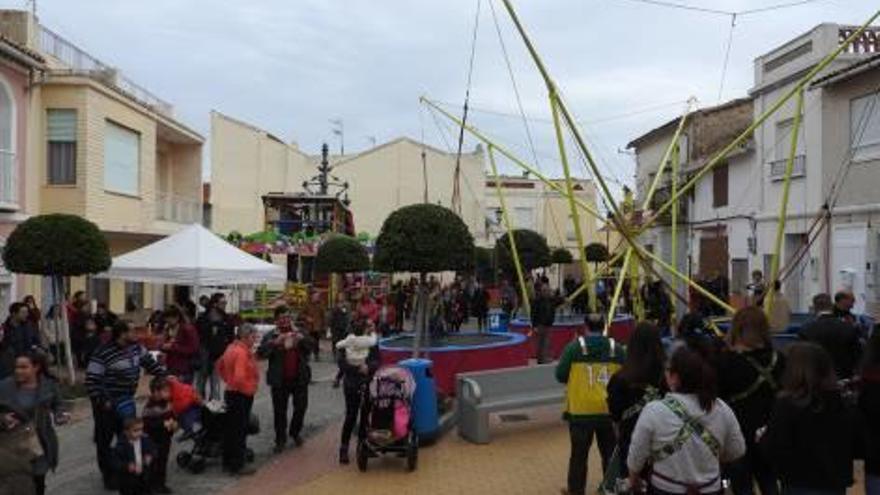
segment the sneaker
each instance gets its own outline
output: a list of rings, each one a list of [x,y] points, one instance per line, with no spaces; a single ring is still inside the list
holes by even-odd
[[[251,466],[246,465],[236,470],[230,470],[229,473],[233,476],[249,476],[253,475],[257,472],[255,468]]]
[[[279,442],[281,443],[276,443],[273,449],[274,454],[279,454],[283,452],[285,450],[286,444],[283,442]]]
[[[348,465],[350,462],[348,448],[342,447],[341,447],[339,451],[339,463],[342,465]]]
[[[294,444],[297,447],[301,447],[304,443],[304,439],[298,434],[294,434],[296,435],[290,435],[293,440]]]

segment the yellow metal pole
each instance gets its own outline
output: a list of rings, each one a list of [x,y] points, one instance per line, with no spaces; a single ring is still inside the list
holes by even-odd
[[[645,230],[654,223],[658,217],[664,213],[683,195],[692,189],[700,179],[711,171],[726,158],[729,153],[737,148],[753,134],[756,129],[763,125],[766,120],[783,106],[790,99],[805,89],[806,85],[819,73],[823,70],[861,35],[875,21],[880,17],[880,10],[877,10],[860,28],[855,31],[833,51],[827,55],[804,76],[786,93],[775,102],[736,138],[721,150],[686,183],[670,198],[668,202],[655,212],[653,216],[641,226],[640,232]]]
[[[622,291],[623,285],[631,260],[632,250],[628,249],[624,255],[623,264],[618,275],[616,282],[615,287],[609,306],[604,330],[604,334],[607,336],[612,321],[613,321],[620,295]]]
[[[476,138],[488,146],[492,146],[497,152],[524,170],[528,172],[550,188],[561,195],[568,197],[567,191],[560,186],[542,174],[534,167],[523,161],[507,150],[493,141],[469,124],[463,123],[460,119],[453,115],[423,96],[419,100],[457,125],[462,127]],[[590,205],[576,197],[574,199],[575,203],[595,218],[603,221],[605,217],[591,205]]]
[[[677,269],[677,228],[679,208],[679,202],[673,204],[671,215],[671,243],[670,264]],[[676,193],[678,184],[679,163],[680,155],[680,148],[677,142],[672,155],[672,167],[671,190],[673,195]],[[672,279],[672,290],[677,293],[678,287],[678,279]]]
[[[585,258],[584,244],[579,212],[574,200],[575,196],[574,186],[571,175],[564,140],[563,132],[559,116],[557,105],[557,99],[558,95],[554,92],[550,92],[549,98],[558,147],[564,175],[571,218],[574,225],[574,229],[582,272],[585,280],[592,280],[592,275],[589,266]],[[596,308],[596,297],[595,290],[589,290],[588,295],[590,312],[594,312]]]
[[[527,316],[531,316],[531,309],[523,271],[520,261],[512,226],[509,217],[505,199],[503,193],[494,155],[494,145],[488,144],[488,152],[492,173],[496,178],[495,182],[496,190],[501,208],[503,220],[506,228],[512,256],[519,284],[524,307],[526,308]]]
[[[784,237],[791,179],[797,150],[799,130],[801,123],[804,100],[804,90],[801,90],[798,94],[792,130],[789,153],[784,174],[782,197],[780,203],[780,211],[774,249],[771,260],[770,284],[775,285],[779,272],[779,261]],[[767,315],[771,313],[775,297],[775,286],[767,287],[767,294],[764,300],[764,308]]]
[[[423,96],[420,100],[458,125],[462,126],[476,138],[496,150],[514,163],[531,173],[561,195],[568,196],[566,191],[542,175],[533,168],[512,154],[499,147],[481,133],[468,124],[464,124],[457,118],[444,110]],[[639,248],[628,231],[615,216],[614,221],[621,236],[631,247]],[[590,205],[575,197],[574,202],[583,209],[598,219],[604,220],[606,218],[600,214]],[[660,266],[674,274],[678,278],[687,280],[687,277],[679,273],[667,264],[663,262]],[[725,303],[719,303],[723,309],[729,310],[730,306]],[[719,300],[708,293],[708,298],[714,302]],[[642,250],[636,249],[634,254],[640,255]],[[705,292],[700,286],[697,290]]]
[[[673,155],[674,151],[678,149],[680,137],[683,132],[688,116],[692,110],[692,106],[695,100],[693,98],[688,100],[685,112],[682,116],[670,142],[665,151],[658,166],[658,169],[646,195],[641,207],[642,211],[648,209],[661,180],[671,156]]]

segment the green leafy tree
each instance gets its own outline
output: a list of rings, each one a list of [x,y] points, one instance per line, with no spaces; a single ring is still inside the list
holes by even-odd
[[[584,247],[584,254],[586,261],[594,263],[594,268],[597,268],[598,264],[608,261],[609,257],[609,253],[607,248],[603,243],[593,242]]]
[[[544,237],[534,231],[526,229],[515,229],[513,234],[521,266],[526,273],[538,268],[546,267],[552,264],[551,252]],[[515,268],[514,259],[510,248],[509,235],[505,234],[496,242],[495,251],[500,269],[509,276],[515,276]]]
[[[553,249],[551,253],[551,257],[552,263],[557,265],[566,264],[572,263],[574,261],[573,257],[568,249],[562,247]]]
[[[88,275],[105,271],[111,266],[111,259],[106,239],[95,224],[79,216],[64,214],[50,214],[33,217],[18,225],[9,237],[3,252],[3,261],[7,269],[15,273],[46,276],[51,278],[53,287],[52,294],[53,306],[61,304],[64,292],[64,277]],[[61,329],[65,343],[70,341],[69,330],[64,311],[55,312],[62,320]],[[75,377],[71,352],[71,346],[67,344],[66,348],[69,376],[72,380]]]
[[[363,244],[353,237],[342,235],[333,235],[321,244],[318,250],[315,262],[315,266],[318,271],[324,273],[343,273],[367,271],[370,267],[370,260],[366,249]]]
[[[384,272],[415,272],[420,274],[421,282],[418,304],[419,324],[415,334],[413,354],[417,357],[423,334],[427,326],[427,296],[425,284],[427,274],[434,272],[464,270],[471,268],[474,263],[474,241],[465,223],[452,211],[439,205],[427,204],[417,204],[403,207],[393,212],[384,222],[375,243],[373,263],[375,269]]]

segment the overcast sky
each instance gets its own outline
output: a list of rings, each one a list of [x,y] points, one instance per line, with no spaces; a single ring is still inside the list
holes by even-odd
[[[40,21],[175,105],[178,118],[209,137],[209,111],[215,109],[268,130],[314,154],[324,141],[339,149],[328,119],[344,120],[346,152],[358,151],[405,134],[443,148],[457,144],[446,122],[438,122],[417,103],[420,95],[452,104],[458,114],[464,97],[477,0],[38,0]],[[624,0],[514,0],[521,18],[578,119],[586,122],[585,132],[602,166],[613,182],[632,182],[633,159],[620,152],[630,140],[680,113],[688,96],[696,96],[703,107],[717,103],[730,16],[672,9]],[[878,5],[870,0],[818,0],[801,6],[737,17],[722,100],[745,95],[753,80],[752,59],[822,22],[862,23]],[[534,162],[521,118],[484,113],[482,109],[518,115],[516,100],[488,1],[482,0],[471,94],[471,123]],[[551,126],[547,124],[546,90],[499,0],[492,0],[527,115],[535,120],[530,124],[541,169],[551,175],[559,175]],[[737,12],[777,4],[786,0],[682,0],[690,5]],[[24,8],[25,0],[0,0],[5,8]],[[472,149],[476,141],[467,138],[466,149]]]

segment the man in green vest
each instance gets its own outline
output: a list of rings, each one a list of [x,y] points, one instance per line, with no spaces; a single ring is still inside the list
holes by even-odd
[[[563,495],[585,495],[586,486],[588,454],[595,436],[599,447],[604,473],[615,446],[615,437],[607,404],[606,386],[610,378],[620,367],[624,357],[623,349],[615,344],[613,340],[603,335],[603,321],[602,316],[594,313],[586,316],[584,333],[567,345],[556,368],[556,377],[559,382],[566,384],[566,398],[563,418],[569,422],[571,449],[569,463],[567,488],[562,491]]]

